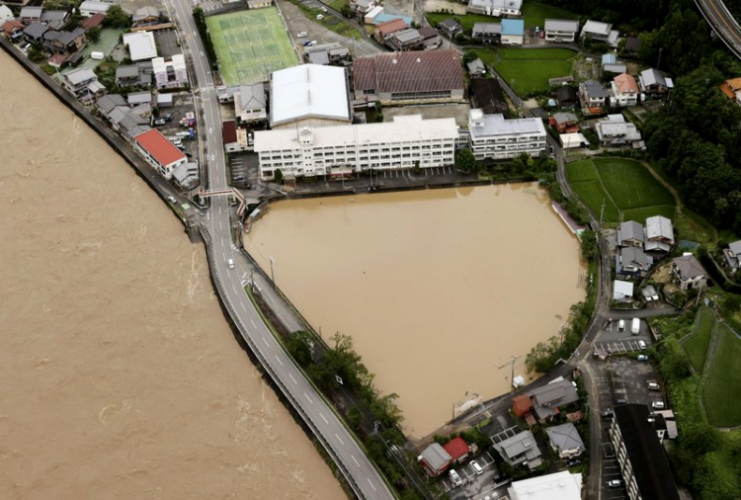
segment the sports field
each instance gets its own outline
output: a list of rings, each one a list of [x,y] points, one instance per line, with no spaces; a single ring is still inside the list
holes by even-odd
[[[206,22],[219,62],[220,72],[225,83],[229,86],[267,80],[270,72],[299,64],[299,60],[288,35],[275,7],[271,7],[215,16],[207,17]]]
[[[496,48],[494,49],[475,49],[476,54],[485,63],[494,67],[497,71],[512,87],[515,92],[520,96],[546,92],[549,88],[548,80],[552,78],[568,76],[572,74],[573,61],[577,52],[566,49],[553,48],[533,49],[509,48]]]
[[[643,223],[648,216],[661,215],[675,219],[675,200],[669,191],[652,176],[648,169],[632,159],[612,158],[603,158],[585,159],[567,164],[567,177],[573,189],[598,217],[604,208],[603,221],[615,223],[622,221],[633,220]]]
[[[720,427],[733,427],[741,425],[741,375],[738,368],[738,361],[741,357],[741,340],[724,325],[716,323],[714,330],[717,344],[712,358],[703,377],[701,388],[702,398],[709,422],[713,425]]]

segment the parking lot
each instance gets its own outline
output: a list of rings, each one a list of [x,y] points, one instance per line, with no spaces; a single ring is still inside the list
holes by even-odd
[[[160,118],[166,119],[165,125],[157,125],[155,122],[155,127],[164,135],[169,138],[173,139],[177,137],[181,139],[184,152],[188,157],[190,161],[197,160],[199,156],[198,151],[199,146],[198,135],[199,132],[197,120],[195,126],[196,134],[196,138],[192,140],[184,136],[188,128],[180,125],[181,119],[186,117],[186,113],[195,113],[192,95],[184,91],[183,93],[173,93],[173,105],[169,107],[161,107],[160,112]]]
[[[229,155],[230,177],[230,184],[236,187],[244,189],[249,189],[258,185],[258,158],[256,154],[252,153],[235,153]]]
[[[183,53],[182,49],[178,44],[177,34],[175,29],[167,29],[165,30],[156,30],[154,33],[156,42],[158,46],[158,50],[160,57],[169,58],[174,55]]]
[[[623,319],[624,325],[621,330],[619,320],[608,322],[607,323],[597,337],[594,346],[605,351],[609,354],[623,354],[632,353],[639,354],[651,345],[652,339],[646,321],[642,319],[639,320],[639,332],[636,334],[631,333],[632,319]],[[645,347],[641,348],[641,341]]]
[[[499,474],[494,461],[493,457],[488,451],[476,457],[475,460],[483,471],[477,475],[471,465],[471,461],[453,468],[460,477],[463,483],[461,486],[454,486],[447,472],[440,482],[441,489],[448,494],[451,499],[457,499],[461,500],[474,498],[484,500],[488,494],[490,499],[499,497],[495,494],[495,479]],[[500,488],[502,494],[504,488]]]

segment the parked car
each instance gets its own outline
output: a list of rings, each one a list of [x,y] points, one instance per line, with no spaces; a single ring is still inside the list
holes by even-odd
[[[326,7],[323,6],[319,9],[325,13],[329,12],[328,11]]]
[[[568,468],[580,465],[581,463],[582,462],[578,459],[572,459],[566,461],[566,467]]]
[[[304,38],[308,36],[307,32],[300,32],[295,36],[298,38]]]
[[[303,42],[303,46],[308,46],[312,45],[312,42],[307,40],[308,41]]]
[[[483,470],[481,466],[475,460],[470,463],[471,468],[475,474],[479,475],[483,473]]]
[[[234,269],[235,267],[234,260],[229,258],[227,262],[229,269]]]
[[[621,319],[618,323],[618,330],[622,332],[623,331],[625,330],[625,320]]]
[[[648,381],[647,384],[649,390],[652,391],[658,391],[660,390],[660,386],[657,382],[653,381]]]
[[[628,404],[627,403],[627,401],[628,400],[620,398],[622,399],[617,399],[615,404],[618,405]]]
[[[175,204],[177,203],[177,199],[173,196],[171,196],[171,195],[167,197],[167,199],[170,203]]]
[[[320,14],[316,16],[317,21],[318,20],[322,20],[324,19],[324,15]]]
[[[663,401],[654,401],[651,406],[652,406],[653,409],[662,410],[665,408],[665,405]]]
[[[450,470],[449,473],[449,477],[454,486],[455,487],[463,485],[463,481],[455,470]]]
[[[646,346],[647,348],[645,341],[641,340],[639,340],[638,343],[639,348],[641,351],[646,350]]]
[[[640,361],[648,361],[648,356],[643,354],[639,354],[638,356],[637,354],[637,360]]]
[[[614,413],[612,409],[608,409],[601,412],[601,418],[605,420],[610,419],[613,417]]]
[[[166,120],[163,119],[163,118],[159,118],[154,121],[154,125],[157,126],[162,126],[166,124]]]
[[[611,480],[607,482],[608,487],[613,488],[618,488],[622,486],[622,481],[617,479],[613,480]]]

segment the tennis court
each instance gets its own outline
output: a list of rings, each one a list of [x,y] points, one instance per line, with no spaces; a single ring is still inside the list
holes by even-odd
[[[299,64],[299,59],[275,7],[271,7],[208,17],[206,21],[211,39],[219,61],[220,72],[225,83],[229,86],[267,80],[271,72]]]

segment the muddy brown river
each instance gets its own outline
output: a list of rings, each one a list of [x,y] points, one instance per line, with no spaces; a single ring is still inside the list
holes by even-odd
[[[523,358],[536,343],[556,335],[572,304],[582,300],[585,294],[577,241],[552,210],[546,193],[534,185],[466,188],[281,202],[274,204],[245,239],[245,244],[269,273],[271,256],[277,283],[325,339],[338,331],[352,336],[380,391],[398,393],[407,433],[417,438],[428,434],[451,418],[454,405],[478,393],[484,400],[510,390],[511,356],[516,356],[515,375],[527,376]]]
[[[232,335],[211,288],[203,246],[190,244],[179,223],[142,180],[101,139],[0,50],[0,94],[5,95],[0,130],[3,157],[0,166],[0,277],[0,499],[334,499],[347,498],[312,444],[258,374]]]

